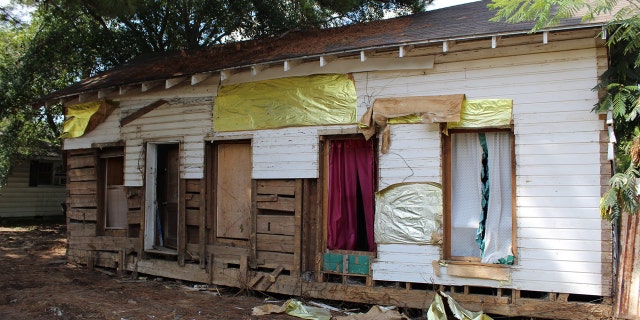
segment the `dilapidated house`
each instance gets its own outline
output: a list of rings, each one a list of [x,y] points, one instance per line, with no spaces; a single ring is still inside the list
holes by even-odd
[[[494,23],[484,1],[404,17],[187,51],[140,58],[42,98],[42,102],[64,101],[66,115],[64,148],[67,154],[68,258],[79,263],[192,281],[300,296],[426,309],[439,289],[469,309],[510,316],[518,315],[548,318],[586,318],[611,316],[613,278],[612,227],[599,217],[599,200],[611,174],[607,117],[593,112],[598,76],[608,67],[608,53],[601,35],[602,21],[563,20],[557,27],[530,34],[531,25]]]

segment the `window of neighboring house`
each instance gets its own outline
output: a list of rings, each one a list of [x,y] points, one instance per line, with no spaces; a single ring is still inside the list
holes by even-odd
[[[101,176],[102,180],[101,184],[103,197],[103,209],[105,220],[105,229],[122,229],[127,228],[127,213],[128,205],[124,183],[124,156],[120,155],[108,155],[100,158],[101,168]]]
[[[325,163],[326,176],[328,183],[326,199],[327,203],[327,248],[333,250],[376,251],[373,232],[375,203],[374,205],[374,195],[376,188],[377,167],[375,139],[365,140],[361,137],[352,139],[329,139],[327,144]]]
[[[54,161],[50,161],[32,160],[30,163],[29,182],[29,186],[32,187],[47,185],[64,185],[66,179],[64,179],[65,173],[62,166],[59,162]]]
[[[451,131],[445,138],[445,172],[449,187],[445,190],[446,208],[447,238],[449,245],[444,251],[447,258],[453,260],[473,261],[492,264],[496,263],[513,264],[513,230],[514,168],[513,133],[509,130],[465,131]]]

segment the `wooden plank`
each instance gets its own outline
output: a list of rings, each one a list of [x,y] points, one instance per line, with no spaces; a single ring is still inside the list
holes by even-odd
[[[185,209],[186,211],[186,225],[189,226],[199,226],[201,221],[200,212],[200,210],[189,209]]]
[[[85,181],[95,181],[97,177],[95,168],[82,168],[80,169],[72,169],[67,171],[67,176],[70,182]]]
[[[71,156],[67,158],[67,169],[76,169],[90,167],[95,167],[96,165],[94,158],[92,154],[84,154],[86,155],[75,156]]]
[[[189,193],[200,193],[201,191],[201,184],[202,184],[201,180],[197,179],[187,179],[186,182],[186,192]]]
[[[296,204],[295,198],[283,197],[278,196],[276,201],[261,201],[256,203],[258,209],[263,210],[272,210],[288,212],[295,212]]]
[[[133,113],[125,117],[120,120],[120,126],[123,127],[135,120],[155,109],[158,107],[163,105],[167,103],[168,102],[162,99],[160,99],[156,101],[139,109]]]
[[[278,235],[262,234],[258,233],[256,237],[257,237],[256,244],[257,250],[264,251],[283,252],[290,253],[294,253],[294,237],[286,235]]]
[[[302,235],[302,225],[303,203],[303,179],[297,179],[295,184],[296,188],[295,193],[295,207],[294,226],[295,230],[293,242],[293,255],[294,253],[293,262],[293,270],[291,270],[292,276],[300,276],[301,266],[302,262],[302,258],[301,245],[303,236]]]
[[[67,198],[67,202],[68,208],[95,208],[97,207],[97,203],[96,196],[94,195],[74,195],[76,196],[71,196]]]
[[[143,218],[143,212],[140,210],[129,210],[127,213],[127,222],[129,225],[138,224],[142,224],[144,223]]]
[[[446,269],[446,273],[451,276],[470,278],[488,279],[502,281],[506,281],[510,280],[511,271],[509,267],[504,267],[489,265],[468,264],[448,263]]]
[[[289,195],[291,196],[295,195],[296,187],[296,180],[292,179],[288,180],[257,180],[257,193],[260,194]]]
[[[180,266],[184,266],[185,262],[185,253],[187,246],[188,241],[186,237],[187,219],[187,214],[185,204],[185,199],[186,183],[185,179],[180,179],[179,183],[179,187],[180,193],[178,201],[178,232],[177,236],[178,250],[178,262]]]
[[[293,254],[275,252],[259,251],[257,253],[257,262],[258,266],[261,266],[269,268],[275,268],[281,265],[288,270],[292,270],[293,264]]]
[[[266,195],[262,195],[258,194],[257,196],[256,194],[256,201],[259,202],[273,202],[278,201],[278,196],[274,194]]]
[[[95,222],[96,220],[96,216],[97,216],[95,208],[72,208],[68,207],[66,213],[68,219],[75,220],[90,222],[88,221]]]
[[[207,244],[206,249],[208,253],[212,253],[216,255],[236,255],[234,256],[248,255],[249,253],[249,249],[247,248],[233,247],[229,246],[213,245],[208,245]]]
[[[186,208],[195,208],[199,209],[200,207],[201,198],[200,194],[188,193],[185,196],[185,202]]]
[[[199,206],[199,215],[200,219],[199,223],[198,236],[200,247],[199,253],[200,259],[199,261],[201,270],[206,268],[206,234],[207,230],[206,225],[206,200],[204,200],[207,190],[205,181],[207,181],[203,179],[199,181],[198,185],[199,187],[199,195],[204,196],[203,201],[200,201]],[[187,191],[189,188],[189,180],[187,180]],[[207,156],[209,153],[209,148],[207,148]]]
[[[76,181],[67,183],[66,188],[70,195],[80,195],[97,194],[97,183],[94,181]]]
[[[67,231],[70,236],[80,236],[78,237],[87,236],[96,236],[96,224],[94,223],[68,223],[67,226]]]
[[[256,232],[259,233],[268,234],[295,235],[295,222],[293,216],[273,215],[262,215],[258,214],[256,218]]]

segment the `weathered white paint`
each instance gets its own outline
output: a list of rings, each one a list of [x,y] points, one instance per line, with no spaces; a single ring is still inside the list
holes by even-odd
[[[252,143],[253,169],[253,179],[310,178],[317,178],[319,175],[319,140],[316,127],[307,127],[305,128],[287,128],[275,130],[262,130],[254,132]]]
[[[7,179],[6,185],[0,187],[0,217],[25,217],[48,216],[58,216],[63,215],[61,204],[65,199],[65,185],[41,185],[34,187],[29,187],[29,175],[30,167],[29,160],[16,164]]]
[[[389,152],[385,154],[380,154],[379,159],[379,189],[382,189],[392,184],[406,182],[423,182],[427,181],[441,183],[441,153],[439,124],[415,124],[413,125],[391,125],[391,142]]]
[[[464,93],[468,99],[493,98],[514,99],[514,131],[516,138],[516,218],[517,256],[510,283],[448,276],[444,265],[439,278],[433,271],[432,261],[441,259],[440,246],[378,245],[378,257],[372,267],[374,280],[438,283],[456,285],[485,285],[515,288],[522,290],[563,292],[596,295],[607,294],[611,284],[603,282],[602,251],[609,244],[601,239],[603,225],[598,210],[601,188],[600,132],[604,127],[603,122],[591,109],[598,95],[591,90],[597,82],[595,49],[581,49],[568,52],[537,54],[449,63],[437,62],[434,69],[425,74],[407,73],[403,76],[386,73],[355,74],[361,105],[371,105],[375,98]],[[405,180],[442,182],[439,158],[441,154],[440,138],[437,125],[406,125],[391,127],[391,152],[380,157],[380,187]]]
[[[129,186],[143,186],[142,173],[145,165],[144,146],[146,142],[159,143],[173,141],[181,142],[180,163],[180,178],[187,179],[201,179],[204,175],[204,159],[205,137],[210,133],[212,125],[212,99],[185,99],[172,101],[149,112],[121,128],[123,138],[126,142],[125,155],[125,184]],[[123,112],[130,114],[156,100],[141,100],[121,106]]]

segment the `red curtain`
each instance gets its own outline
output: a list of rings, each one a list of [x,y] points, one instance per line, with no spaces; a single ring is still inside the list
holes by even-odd
[[[355,139],[351,140],[332,140],[330,145],[329,164],[328,231],[328,249],[371,251],[375,251],[373,228],[374,224],[374,199],[375,173],[374,140]]]

